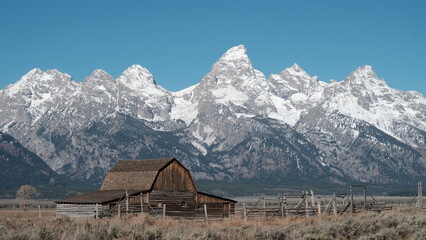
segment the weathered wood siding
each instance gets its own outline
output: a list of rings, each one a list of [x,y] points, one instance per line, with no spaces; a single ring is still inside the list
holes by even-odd
[[[153,187],[153,190],[165,190],[186,191],[196,191],[196,189],[189,172],[180,164],[176,161],[174,161],[159,173]]]
[[[155,190],[149,193],[149,203],[151,204],[155,203],[172,204],[191,204],[195,203],[195,192],[189,191],[181,191],[161,190]]]
[[[59,217],[63,216],[73,218],[83,219],[86,218],[95,218],[96,210],[96,204],[57,204],[57,216]],[[99,204],[98,207],[99,214],[102,215],[103,210],[105,207]]]

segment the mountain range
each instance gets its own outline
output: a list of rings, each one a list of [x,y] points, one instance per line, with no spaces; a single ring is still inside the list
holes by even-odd
[[[266,78],[262,72],[253,68],[244,46],[240,45],[232,48],[222,55],[198,84],[177,92],[171,92],[156,84],[153,75],[146,69],[138,65],[131,66],[115,79],[103,70],[96,70],[81,82],[76,82],[67,74],[54,70],[32,69],[17,82],[0,91],[0,131],[14,137],[24,146],[39,156],[54,172],[76,180],[99,185],[107,172],[118,159],[134,159],[157,158],[174,156],[191,170],[195,179],[214,181],[247,181],[256,180],[280,182],[291,181],[319,181],[340,184],[352,182],[380,184],[405,183],[425,179],[426,161],[426,98],[418,92],[393,89],[377,76],[370,66],[361,66],[341,81],[324,82],[306,72],[296,64]]]

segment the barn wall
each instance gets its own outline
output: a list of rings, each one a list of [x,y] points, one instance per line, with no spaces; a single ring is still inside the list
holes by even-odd
[[[57,216],[59,217],[63,216],[66,217],[83,219],[86,218],[95,218],[96,206],[96,204],[57,204]],[[98,205],[99,214],[102,214],[103,209],[108,207],[101,206],[103,205]]]
[[[186,191],[196,191],[195,186],[193,182],[189,172],[181,165],[177,161],[173,161],[173,162],[160,172],[156,180],[154,185],[153,190],[165,190]]]
[[[154,203],[175,204],[183,204],[181,203],[191,204],[195,203],[195,192],[189,191],[181,191],[159,190],[155,190],[149,193],[149,202],[150,204]]]

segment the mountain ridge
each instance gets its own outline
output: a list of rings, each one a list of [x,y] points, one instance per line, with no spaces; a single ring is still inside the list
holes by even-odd
[[[179,155],[199,179],[236,181],[261,177],[270,174],[270,178],[281,178],[280,174],[307,179],[317,178],[340,183],[347,181],[398,182],[398,174],[404,179],[422,178],[421,171],[425,170],[426,136],[426,98],[418,92],[406,92],[390,88],[383,79],[379,79],[371,66],[365,65],[356,69],[340,82],[322,82],[315,76],[311,76],[296,64],[266,78],[263,73],[253,68],[244,46],[240,45],[230,49],[222,55],[198,84],[176,92],[171,92],[156,84],[154,76],[146,69],[139,65],[132,65],[115,79],[103,70],[97,69],[82,82],[76,82],[68,75],[55,70],[42,71],[38,69],[31,70],[17,82],[0,91],[0,130],[12,134],[25,146],[37,153],[54,171],[79,179],[91,179],[98,182],[115,161],[120,158],[154,157]],[[112,145],[105,143],[102,138],[114,139]],[[405,170],[401,172],[394,170],[395,166]],[[126,135],[134,136],[126,142]],[[138,131],[131,125],[140,126]],[[165,137],[156,140],[156,135]],[[122,129],[116,133],[111,129]],[[398,153],[395,149],[401,149],[402,153]]]

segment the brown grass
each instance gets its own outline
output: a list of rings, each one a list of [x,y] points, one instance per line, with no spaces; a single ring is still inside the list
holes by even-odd
[[[357,214],[352,217],[348,216],[319,216],[307,218],[299,217],[289,217],[282,219],[258,219],[246,221],[239,219],[230,219],[222,221],[214,221],[210,222],[167,218],[163,219],[154,219],[147,215],[132,216],[128,217],[96,220],[92,219],[82,220],[73,220],[66,218],[55,218],[55,211],[42,211],[42,218],[38,218],[38,211],[31,211],[24,213],[20,211],[0,211],[0,239],[175,239],[282,239],[426,239],[426,212],[422,212],[412,209],[404,209],[400,210],[378,213],[369,212]]]
[[[7,218],[38,218],[39,216],[39,210],[37,209],[30,209],[26,211],[24,211],[20,209],[0,209],[0,217]],[[56,209],[41,209],[41,217],[44,219],[51,219],[56,216]]]

